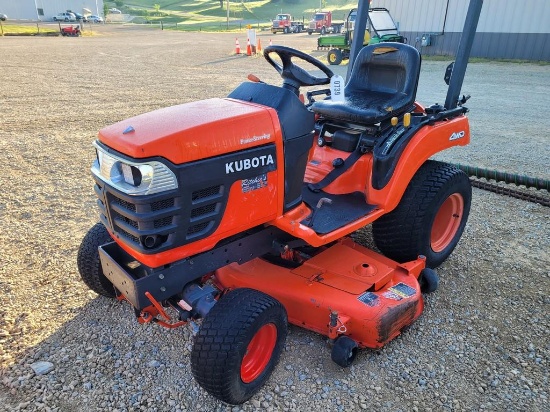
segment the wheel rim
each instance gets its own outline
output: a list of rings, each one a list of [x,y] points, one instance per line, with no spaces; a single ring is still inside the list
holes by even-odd
[[[333,63],[336,61],[336,56],[333,52],[331,55],[330,53],[329,60],[332,64]]]
[[[272,322],[261,327],[256,333],[248,345],[247,349],[241,364],[241,378],[244,383],[249,383],[255,380],[264,370],[270,361],[277,339],[277,328]]]
[[[454,193],[446,199],[444,203],[441,206],[435,217],[431,232],[431,247],[434,252],[440,252],[446,248],[453,240],[460,226],[464,209],[464,199],[460,194]]]

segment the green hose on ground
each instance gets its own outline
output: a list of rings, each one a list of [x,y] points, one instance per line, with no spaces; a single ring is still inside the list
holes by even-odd
[[[538,190],[546,190],[550,192],[550,180],[529,177],[520,175],[481,168],[477,167],[458,164],[452,164],[456,167],[463,171],[470,176],[473,176],[477,178],[484,178],[488,180],[494,180],[498,182],[504,182],[508,184],[515,184],[517,187],[522,185],[528,188],[535,188]]]

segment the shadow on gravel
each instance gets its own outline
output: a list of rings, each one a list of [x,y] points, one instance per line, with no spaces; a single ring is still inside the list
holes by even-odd
[[[99,297],[85,304],[73,319],[62,325],[45,340],[21,354],[17,363],[0,371],[3,388],[0,392],[10,393],[6,405],[9,410],[27,402],[37,405],[41,403],[49,407],[60,407],[64,410],[82,410],[88,406],[94,406],[98,410],[111,403],[113,397],[128,406],[145,403],[147,397],[155,398],[155,392],[163,392],[168,384],[174,383],[189,390],[198,391],[190,373],[189,356],[191,338],[188,327],[168,331],[156,325],[139,325],[135,319],[130,305],[105,298]],[[36,374],[30,366],[40,361],[51,363],[52,371],[43,375]],[[174,393],[175,399],[185,393],[185,389]]]

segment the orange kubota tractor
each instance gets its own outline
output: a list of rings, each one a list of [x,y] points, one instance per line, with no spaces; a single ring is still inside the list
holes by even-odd
[[[226,98],[204,100],[147,113],[102,129],[94,145],[98,155],[92,167],[101,221],[85,235],[78,253],[78,266],[83,281],[98,294],[130,302],[140,323],[155,322],[168,328],[199,321],[191,357],[192,372],[199,384],[220,400],[237,405],[249,399],[270,376],[283,350],[289,322],[327,336],[332,344],[332,359],[342,367],[350,366],[359,348],[381,348],[423,312],[422,292],[435,291],[439,279],[433,270],[452,253],[465,227],[472,197],[468,176],[450,165],[430,160],[431,156],[449,147],[468,144],[470,136],[464,98],[458,99],[483,0],[472,0],[455,65],[448,68],[449,87],[446,104],[426,107],[415,101],[421,61],[418,51],[407,44],[393,43],[352,48],[348,78],[342,93],[337,87],[309,92],[307,105],[300,98],[299,87],[329,84],[333,74],[329,68],[307,54],[279,45],[265,48],[264,57],[282,75],[282,87],[255,81],[242,83]],[[357,244],[348,236],[370,223],[379,253]],[[369,2],[360,2],[356,27],[359,32],[365,28]],[[301,59],[314,65],[324,74],[318,77],[298,66]],[[314,101],[321,93],[328,97]]]

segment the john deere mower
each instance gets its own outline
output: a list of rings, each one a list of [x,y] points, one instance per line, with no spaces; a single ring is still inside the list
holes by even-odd
[[[254,80],[242,83],[229,96],[188,103],[137,116],[102,129],[94,144],[97,155],[92,168],[100,220],[85,236],[78,253],[78,268],[85,285],[99,294],[131,303],[140,324],[153,322],[171,329],[192,322],[201,327],[195,335],[191,358],[192,373],[202,387],[225,403],[238,404],[250,398],[266,382],[277,364],[285,344],[288,322],[326,336],[332,345],[331,356],[335,363],[346,368],[355,359],[358,349],[383,347],[422,314],[424,294],[435,290],[439,281],[434,269],[450,255],[462,235],[470,209],[471,189],[468,177],[458,169],[429,158],[450,147],[469,144],[470,134],[464,98],[459,97],[482,0],[472,0],[455,65],[448,68],[449,88],[445,105],[424,106],[415,100],[421,63],[419,52],[408,44],[394,43],[352,47],[350,69],[344,86],[326,65],[298,50],[276,45],[265,48],[264,57],[282,77],[281,87]],[[355,242],[350,235],[369,224],[379,253]],[[362,39],[366,25],[368,2],[360,2],[355,30]],[[320,70],[313,75],[298,64],[305,60]],[[318,86],[304,100],[300,88]]]

